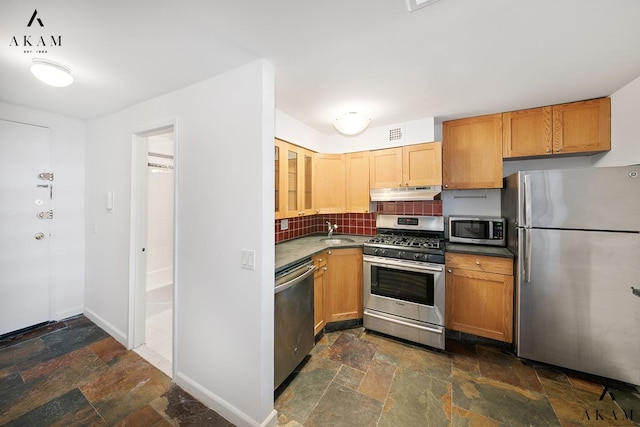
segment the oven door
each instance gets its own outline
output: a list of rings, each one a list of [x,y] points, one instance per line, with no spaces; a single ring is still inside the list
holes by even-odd
[[[363,302],[364,308],[405,318],[440,326],[444,326],[445,320],[445,298],[444,265],[438,264],[401,260],[365,255],[363,259]]]

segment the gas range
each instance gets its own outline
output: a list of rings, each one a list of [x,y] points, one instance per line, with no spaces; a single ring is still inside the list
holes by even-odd
[[[365,328],[437,348],[444,349],[445,296],[444,249],[444,217],[421,216],[379,215],[376,221],[377,235],[363,244],[363,290],[364,324]]]
[[[376,222],[377,228],[377,235],[364,243],[364,254],[388,258],[437,263],[444,263],[444,217],[421,216],[379,215]]]

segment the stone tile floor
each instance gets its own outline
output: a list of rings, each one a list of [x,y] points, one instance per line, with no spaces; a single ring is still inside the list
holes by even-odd
[[[286,387],[278,390],[275,407],[279,414],[279,426],[302,426],[409,426],[581,426],[640,425],[640,393],[636,388],[617,383],[609,389],[612,393],[599,400],[603,387],[595,378],[523,362],[510,353],[491,346],[447,341],[447,351],[443,352],[409,344],[358,328],[349,330],[327,333],[319,340],[311,355]]]
[[[326,333],[317,344],[307,362],[279,393],[275,403],[280,426],[408,426],[581,426],[640,425],[640,393],[636,388],[620,384],[613,385],[603,400],[598,400],[604,387],[593,378],[522,362],[511,354],[490,346],[447,341],[447,352],[420,347],[356,328],[344,331]],[[0,425],[19,426],[112,426],[168,426],[174,425],[228,426],[232,425],[172,383],[170,378],[133,352],[127,350],[85,317],[80,316],[49,325],[10,339],[0,340]]]
[[[177,425],[228,426],[233,425],[199,402],[179,387],[171,383],[171,379],[135,353],[126,349],[83,315],[42,327],[24,334],[0,340],[0,426],[173,426]]]

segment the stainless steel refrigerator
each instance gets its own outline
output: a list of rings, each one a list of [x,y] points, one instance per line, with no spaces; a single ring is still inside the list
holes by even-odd
[[[508,221],[508,246],[516,254],[516,333],[515,342],[518,357],[525,358],[638,385],[640,381],[640,251],[640,164],[636,166],[518,172],[506,178],[502,196],[502,214]]]

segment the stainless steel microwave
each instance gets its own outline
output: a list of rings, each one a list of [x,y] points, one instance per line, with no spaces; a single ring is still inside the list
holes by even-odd
[[[506,222],[505,218],[475,216],[449,216],[449,242],[497,246],[506,246]]]

